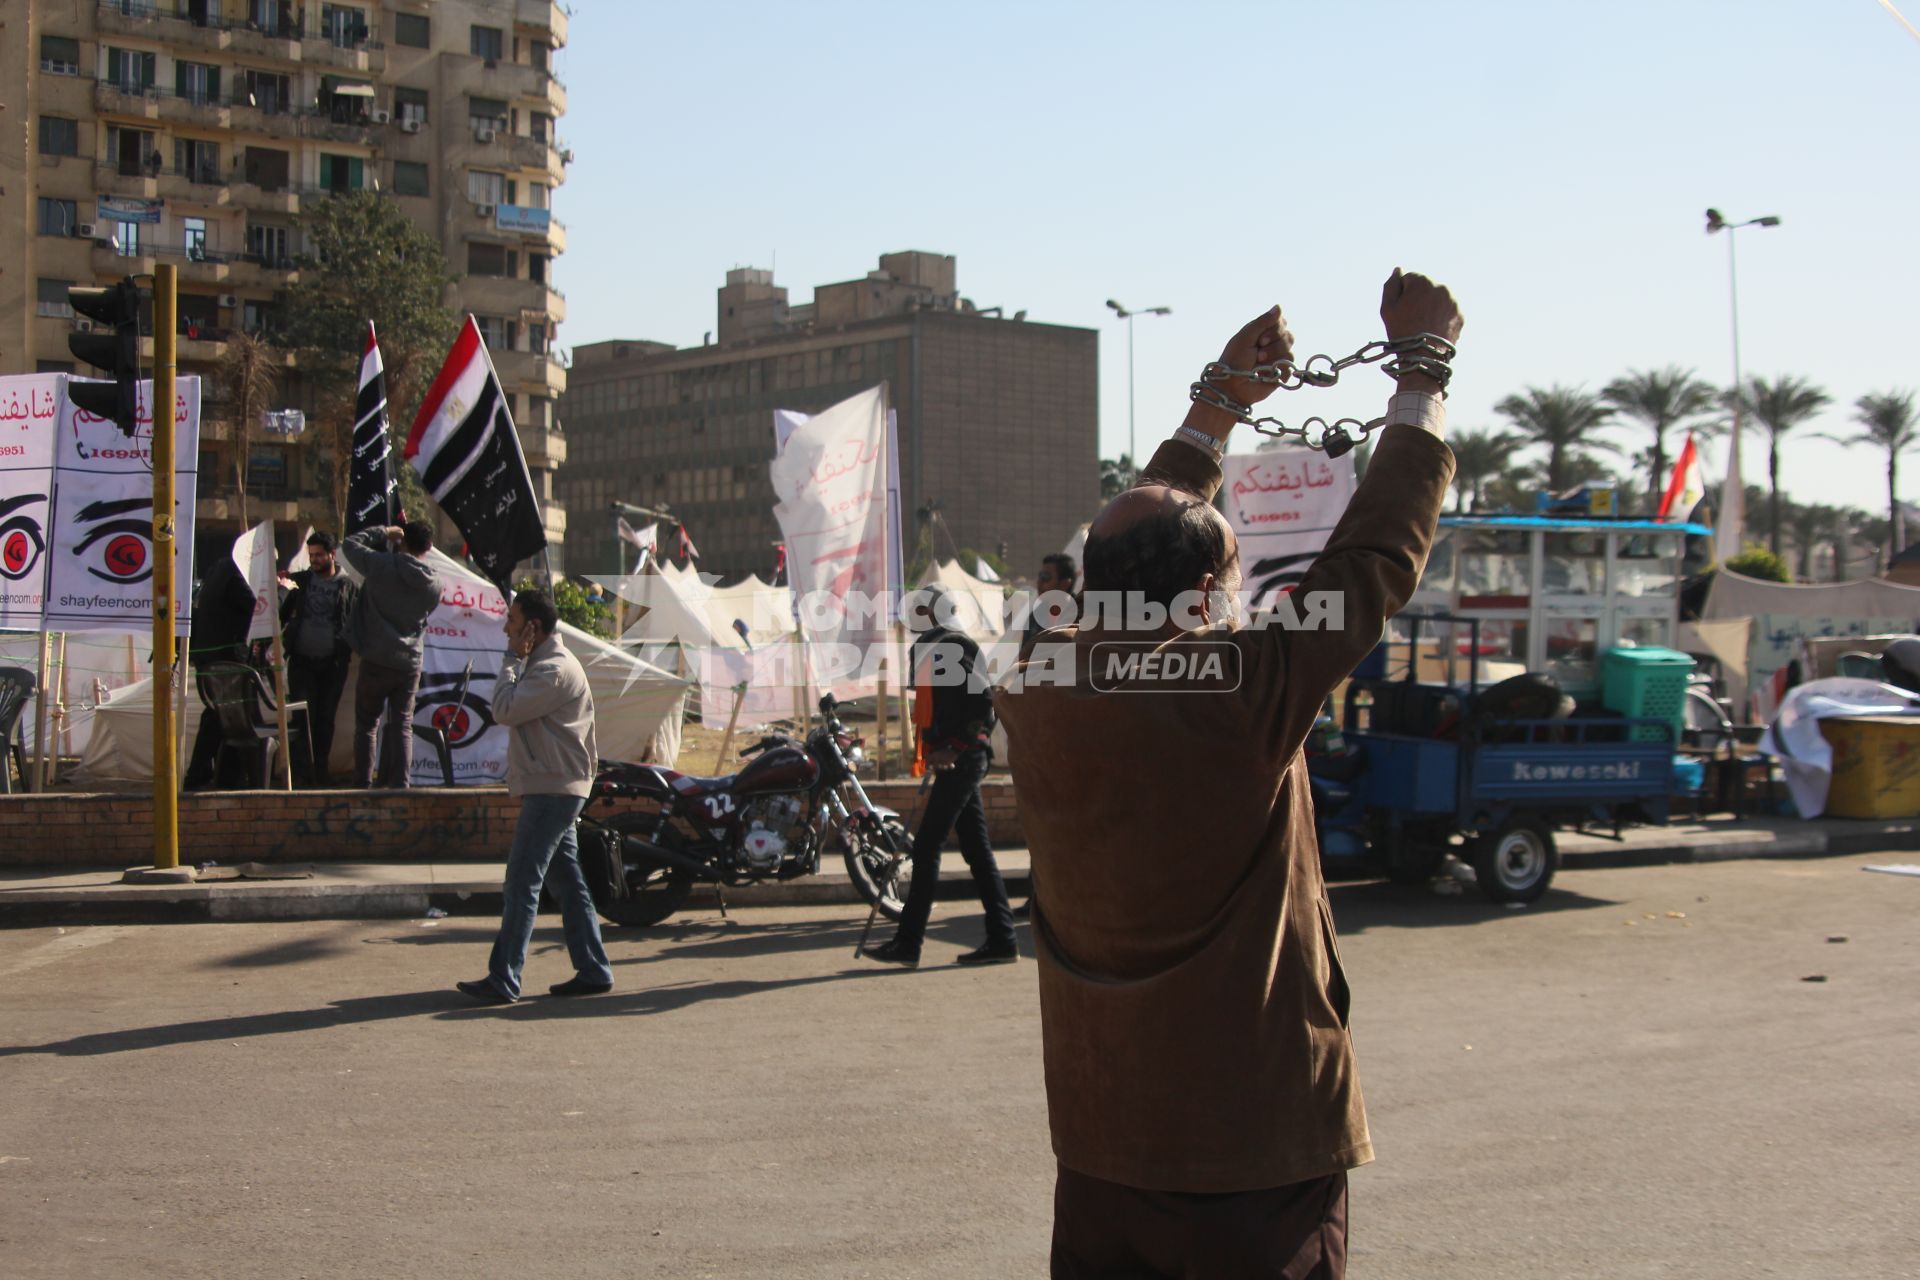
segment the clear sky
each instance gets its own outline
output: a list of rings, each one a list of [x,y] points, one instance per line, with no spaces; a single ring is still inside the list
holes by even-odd
[[[570,235],[558,282],[569,298],[565,344],[631,336],[694,345],[714,326],[714,292],[731,266],[773,267],[797,304],[818,284],[862,276],[884,251],[919,249],[957,255],[961,292],[981,305],[1101,331],[1101,453],[1123,450],[1128,432],[1126,331],[1102,303],[1173,307],[1171,317],[1135,320],[1138,431],[1144,453],[1182,417],[1189,383],[1239,324],[1270,302],[1284,306],[1302,352],[1345,353],[1378,334],[1378,284],[1396,264],[1452,285],[1467,315],[1449,408],[1455,427],[1500,425],[1492,405],[1526,385],[1600,385],[1628,369],[1681,364],[1720,384],[1731,380],[1726,238],[1703,233],[1708,205],[1739,219],[1778,214],[1782,227],[1739,232],[1740,322],[1745,373],[1810,377],[1836,400],[1812,430],[1845,430],[1861,393],[1920,386],[1915,340],[1920,274],[1913,249],[1920,44],[1875,0],[1687,0],[1586,4],[1568,0],[1319,0],[1315,3],[755,3],[577,0],[561,70],[571,95],[561,133],[577,156],[555,206]],[[1806,438],[1786,448],[1786,490],[1801,500],[1883,505],[1878,457]],[[1295,413],[1380,414],[1389,382],[1367,371],[1333,391],[1294,393]],[[1763,451],[1749,435],[1747,478],[1764,480]],[[1903,495],[1920,498],[1919,458]]]

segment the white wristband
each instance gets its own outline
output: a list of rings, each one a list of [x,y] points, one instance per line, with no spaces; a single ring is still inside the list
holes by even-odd
[[[1390,397],[1384,426],[1407,425],[1418,427],[1438,437],[1444,437],[1446,418],[1444,399],[1439,395],[1415,392],[1402,392]]]

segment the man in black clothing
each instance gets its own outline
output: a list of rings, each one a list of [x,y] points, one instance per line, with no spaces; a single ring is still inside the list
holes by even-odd
[[[922,591],[910,607],[908,622],[917,633],[913,649],[917,709],[930,701],[930,712],[915,710],[928,762],[934,774],[912,850],[913,870],[909,893],[895,937],[866,954],[879,961],[917,967],[937,885],[944,840],[957,827],[960,844],[985,910],[987,938],[984,945],[957,958],[960,964],[1012,963],[1018,956],[1008,895],[991,848],[979,788],[991,761],[992,701],[976,643],[952,626],[952,600],[937,586]]]
[[[248,656],[248,635],[254,614],[255,595],[232,557],[230,541],[202,578],[194,606],[188,651],[189,669],[195,671],[214,663],[245,662]],[[230,770],[217,770],[223,740],[218,715],[203,707],[188,768],[181,784],[188,791],[236,781]]]
[[[305,543],[310,567],[291,574],[282,584],[292,584],[280,609],[290,701],[306,703],[312,743],[312,776],[300,779],[302,783],[325,788],[338,708],[345,689],[352,655],[346,625],[358,593],[335,559],[336,542],[330,533],[315,530]]]

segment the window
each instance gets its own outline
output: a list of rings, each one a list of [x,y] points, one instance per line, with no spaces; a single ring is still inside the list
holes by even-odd
[[[206,261],[208,249],[208,225],[206,219],[198,217],[185,217],[183,221],[183,237],[186,256],[192,261]]]
[[[39,118],[39,152],[44,155],[63,156],[77,156],[78,128],[75,119],[44,115]]]
[[[178,293],[176,305],[176,331],[191,338],[211,337],[218,328],[218,301],[215,295],[184,293]]]
[[[478,133],[483,131],[504,132],[508,131],[508,110],[505,101],[478,97],[469,97],[469,126]]]
[[[175,168],[179,174],[194,183],[220,185],[224,180],[220,170],[219,149],[217,143],[204,140],[175,138]]]
[[[241,72],[245,100],[248,104],[267,114],[280,114],[288,111],[290,102],[290,79],[285,75],[246,69]]]
[[[507,318],[501,317],[475,315],[475,321],[483,339],[490,351],[512,351],[515,335],[515,323]]]
[[[369,33],[364,10],[350,6],[331,4],[323,4],[321,8],[321,22],[323,33],[337,48],[355,48],[367,41]]]
[[[132,222],[115,222],[111,224],[116,256],[131,258],[140,256],[141,224]]]
[[[274,310],[270,301],[255,299],[244,299],[242,305],[242,326],[245,331],[256,336],[262,335],[273,329],[275,322]]]
[[[74,282],[66,280],[40,278],[37,282],[37,316],[56,318],[73,318],[74,312],[68,297],[68,292]]]
[[[502,245],[480,242],[469,242],[467,268],[468,274],[477,276],[514,277],[516,265],[516,253]]]
[[[247,252],[266,266],[278,267],[291,261],[289,227],[262,223],[247,225]]]
[[[470,53],[475,56],[497,61],[502,55],[504,45],[503,30],[499,28],[474,25],[470,27]]]
[[[549,256],[541,253],[529,253],[528,258],[528,279],[535,282],[544,284],[547,279]]]
[[[287,453],[284,449],[253,447],[248,450],[247,475],[247,491],[255,497],[277,498],[286,492],[288,479]]]
[[[359,190],[364,187],[364,159],[323,153],[320,157],[320,185],[329,192],[341,192]]]
[[[507,183],[503,174],[480,171],[468,171],[467,192],[469,200],[478,205],[494,205],[510,202],[505,199]]]
[[[267,35],[297,35],[298,27],[293,18],[292,6],[289,0],[248,0],[247,13],[249,26]]]
[[[290,163],[290,154],[283,150],[249,146],[244,153],[243,167],[244,179],[248,184],[258,186],[264,191],[282,191],[289,185]]]
[[[410,120],[423,125],[427,122],[429,115],[429,93],[426,89],[396,87],[394,91],[394,111],[399,120],[403,122]]]
[[[402,13],[395,15],[394,40],[397,45],[419,48],[430,48],[430,19],[424,15]]]
[[[529,47],[529,54],[530,64],[535,68],[543,72],[550,71],[551,65],[552,46],[542,41],[533,41]]]
[[[215,66],[178,60],[175,64],[175,92],[178,97],[196,103],[206,104],[218,101],[220,88],[220,69]]]
[[[549,188],[546,184],[534,182],[528,182],[526,189],[525,205],[530,208],[541,209],[549,209]]]
[[[548,333],[548,325],[544,322],[530,322],[527,327],[528,343],[528,350],[534,354],[547,355],[549,350]]]
[[[36,361],[36,373],[62,373],[71,374],[75,372],[74,362],[42,359]]]
[[[77,222],[77,207],[75,201],[41,196],[38,200],[39,224],[39,235],[72,236]]]
[[[406,196],[430,196],[429,166],[424,163],[401,161],[395,161],[393,172],[393,187],[395,194]]]
[[[110,126],[107,135],[107,158],[121,176],[139,176],[147,172],[157,172],[161,165],[160,157],[154,149],[154,135],[149,131]]]
[[[529,117],[529,136],[541,142],[551,145],[555,139],[554,118],[551,114],[543,112],[530,112]]]
[[[41,70],[49,74],[79,75],[80,47],[78,39],[43,35],[40,42]]]
[[[107,61],[106,79],[113,86],[129,93],[143,92],[154,85],[156,56],[153,52],[110,48],[106,51]]]

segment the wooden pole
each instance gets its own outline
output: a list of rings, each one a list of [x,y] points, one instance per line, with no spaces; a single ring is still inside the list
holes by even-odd
[[[173,706],[174,680],[174,632],[176,612],[175,471],[175,386],[177,266],[166,261],[155,265],[153,292],[154,360],[151,415],[153,653],[153,754],[154,758],[152,838],[155,869],[169,869],[179,866],[177,813],[179,773]]]
[[[734,702],[713,769],[715,776],[726,773],[725,765],[740,711],[742,707],[748,686],[744,682],[734,687]]]
[[[271,646],[281,766],[285,790],[291,792],[293,788],[291,765],[287,678],[282,629],[279,624],[277,551],[274,551],[273,571],[267,588],[272,594],[270,607],[273,623],[271,630]],[[308,741],[310,752],[313,746],[311,729],[313,709],[310,705],[307,709]],[[273,546],[272,522],[267,522],[269,547]]]
[[[876,706],[877,736],[876,757],[878,764],[878,779],[886,782],[889,772],[889,763],[887,753],[887,732],[889,716],[887,657],[883,654],[879,667]]]
[[[68,635],[61,632],[58,651],[57,664],[59,671],[59,697],[56,704],[56,713],[58,724],[55,735],[55,776],[57,780],[57,763],[71,753],[71,721],[67,707],[70,688],[70,669],[67,662]]]
[[[44,792],[47,766],[48,680],[52,634],[43,630],[40,634],[35,696],[35,756],[29,777],[22,777],[22,785],[35,792]]]

